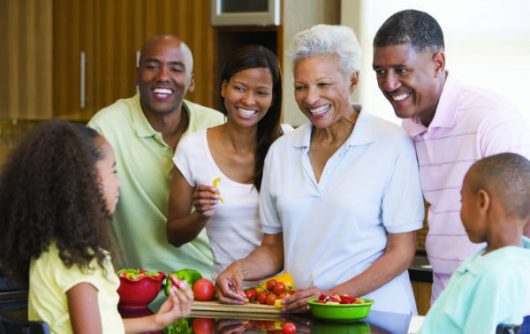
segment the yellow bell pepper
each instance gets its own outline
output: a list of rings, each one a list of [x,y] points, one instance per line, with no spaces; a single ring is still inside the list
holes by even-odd
[[[294,280],[291,274],[285,272],[273,277],[259,283],[259,288],[266,289],[267,283],[268,281],[273,279],[277,281],[277,282],[281,282],[285,285],[286,289],[286,291],[294,291],[295,287]]]

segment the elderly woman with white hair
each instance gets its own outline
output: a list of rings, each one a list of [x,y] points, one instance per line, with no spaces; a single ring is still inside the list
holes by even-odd
[[[220,302],[242,305],[244,298],[242,280],[258,280],[283,270],[293,275],[298,291],[286,300],[282,312],[305,312],[308,308],[307,299],[318,297],[321,293],[367,297],[375,300],[373,310],[410,314],[416,314],[416,306],[407,270],[414,258],[416,245],[416,230],[421,229],[424,212],[416,156],[412,142],[401,128],[372,115],[350,100],[359,80],[360,50],[355,33],[346,26],[318,25],[296,34],[291,45],[291,55],[294,67],[295,98],[300,109],[310,121],[280,138],[271,146],[266,159],[260,197],[260,221],[264,235],[261,245],[245,258],[232,263],[216,281]]]

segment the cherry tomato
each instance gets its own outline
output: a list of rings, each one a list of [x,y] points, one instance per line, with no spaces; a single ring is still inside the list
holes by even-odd
[[[214,333],[215,323],[216,322],[212,319],[208,318],[195,318],[193,321],[193,326],[192,324],[193,332],[196,334],[210,334]]]
[[[213,297],[215,293],[215,288],[212,282],[209,280],[205,278],[200,278],[202,279],[197,280],[193,286],[193,293],[196,300],[203,301],[207,301],[212,300]]]
[[[273,291],[275,286],[277,283],[278,282],[274,279],[269,279],[267,282],[266,286],[267,290],[272,291]]]
[[[284,283],[280,282],[278,282],[274,285],[273,290],[273,292],[277,293],[275,294],[280,294],[286,291],[286,287]]]
[[[282,333],[285,334],[295,334],[296,332],[296,327],[294,323],[291,322],[287,322],[283,324],[282,329]]]
[[[246,290],[245,291],[246,298],[248,298],[249,302],[254,302],[258,293],[256,289],[255,288],[251,288]]]
[[[266,303],[266,299],[268,294],[266,291],[262,291],[261,294],[260,292],[256,298],[256,301],[260,304],[264,304]]]
[[[279,299],[277,295],[274,293],[272,292],[268,294],[266,298],[266,304],[269,305],[274,305],[274,301],[277,299]]]
[[[291,296],[291,293],[289,292],[283,292],[279,294],[278,297],[278,298],[283,300],[284,299],[285,299]]]

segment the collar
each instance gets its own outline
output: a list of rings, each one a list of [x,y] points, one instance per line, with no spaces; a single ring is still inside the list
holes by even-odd
[[[410,136],[414,137],[430,129],[439,128],[451,128],[455,126],[457,115],[458,95],[462,89],[462,83],[455,77],[454,77],[447,72],[447,76],[435,113],[434,117],[428,127],[425,127],[417,116],[403,122],[403,126],[409,134]]]
[[[348,146],[359,146],[369,144],[375,140],[376,134],[374,133],[372,123],[376,120],[374,116],[362,110],[362,105],[353,105],[359,108],[359,115],[352,131],[345,143]],[[301,125],[301,129],[302,135],[296,137],[293,145],[295,148],[308,149],[310,145],[311,135],[313,128],[310,122]]]
[[[507,246],[496,250],[484,256],[482,256],[486,250],[487,247],[485,247],[478,252],[467,259],[463,263],[460,267],[456,269],[456,272],[463,274],[466,272],[469,272],[477,274],[483,271],[487,268],[497,263],[506,261],[507,257],[511,256],[510,252],[514,249],[517,249],[521,247]],[[522,241],[523,245],[522,249],[530,250],[530,239],[522,235]],[[528,259],[528,254],[524,254],[525,259]]]
[[[155,130],[153,128],[147,119],[144,113],[141,105],[140,100],[139,94],[136,94],[133,98],[132,126],[134,130],[139,137],[145,137],[161,136],[161,134]],[[188,108],[186,100],[183,100],[182,107],[185,112],[190,116],[189,108]],[[190,121],[191,124],[191,118]]]

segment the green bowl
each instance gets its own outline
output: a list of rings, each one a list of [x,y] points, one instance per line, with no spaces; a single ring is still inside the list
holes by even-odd
[[[375,300],[364,298],[360,298],[365,302],[361,304],[327,304],[317,303],[317,298],[313,298],[308,301],[312,315],[317,318],[325,320],[329,320],[341,322],[347,322],[360,320],[368,317],[371,307]]]

